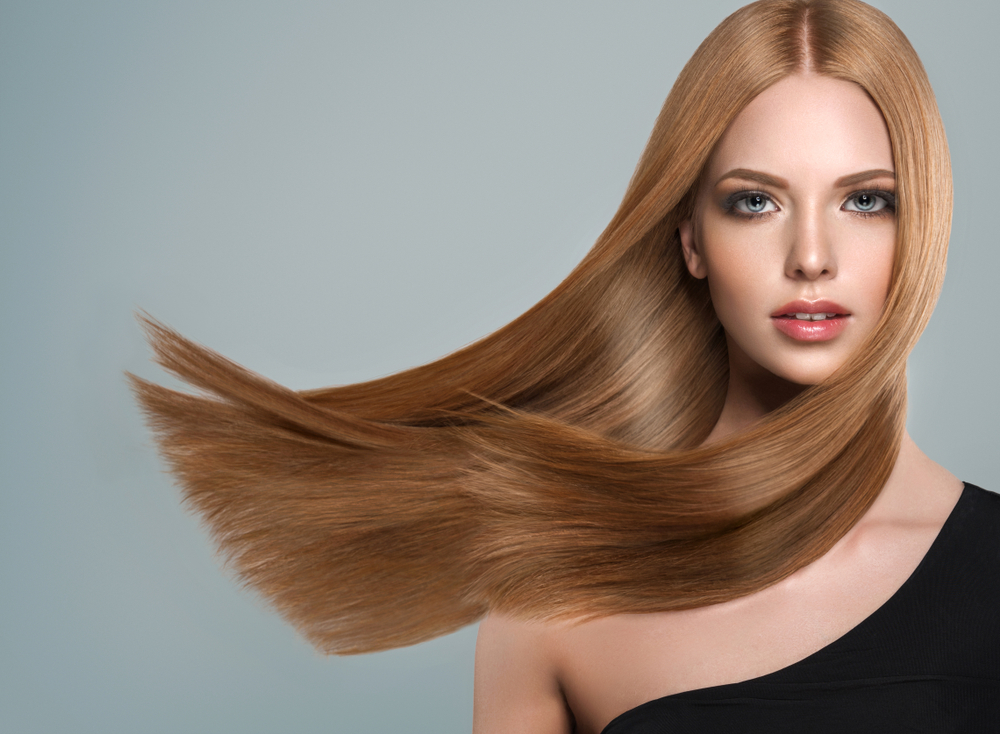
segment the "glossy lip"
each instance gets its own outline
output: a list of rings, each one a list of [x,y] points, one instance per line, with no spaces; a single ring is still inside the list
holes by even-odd
[[[850,314],[844,307],[830,300],[821,299],[813,302],[802,300],[794,301],[783,306],[771,315],[772,322],[779,331],[797,341],[810,342],[827,341],[835,338],[846,328]],[[795,313],[833,313],[838,315],[821,321],[807,321],[794,318]]]
[[[811,314],[820,313],[834,313],[840,316],[850,316],[851,314],[842,306],[832,301],[824,299],[813,301],[799,300],[791,302],[783,306],[771,314],[772,319],[792,315],[799,313],[807,313]]]

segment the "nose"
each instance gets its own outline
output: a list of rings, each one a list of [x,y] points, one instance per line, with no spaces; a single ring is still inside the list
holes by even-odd
[[[836,276],[837,268],[834,250],[832,245],[830,229],[826,221],[821,206],[812,206],[799,213],[794,219],[791,235],[792,239],[789,247],[785,265],[786,276],[796,280],[815,280],[825,278],[832,278]]]

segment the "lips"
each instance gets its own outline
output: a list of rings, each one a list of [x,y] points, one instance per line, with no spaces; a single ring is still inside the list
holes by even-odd
[[[844,330],[851,315],[844,307],[832,301],[824,299],[810,302],[803,300],[794,301],[783,306],[771,314],[772,322],[779,331],[797,341],[813,342],[832,340]]]

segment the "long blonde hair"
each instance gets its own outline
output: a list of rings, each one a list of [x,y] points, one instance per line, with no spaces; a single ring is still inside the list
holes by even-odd
[[[925,71],[905,36],[884,13],[856,0],[761,0],[732,14],[704,41],[680,74],[658,118],[619,209],[588,255],[557,288],[522,316],[485,339],[435,362],[371,382],[296,393],[250,372],[148,318],[144,321],[159,363],[208,395],[187,395],[129,376],[169,465],[239,578],[262,594],[317,647],[326,652],[355,653],[415,643],[471,623],[491,609],[532,617],[571,617],[690,608],[729,600],[773,584],[822,555],[858,520],[879,493],[895,461],[905,423],[905,360],[928,320],[943,279],[951,210],[950,168],[944,131]],[[893,279],[883,316],[865,345],[839,371],[736,436],[702,447],[722,408],[728,379],[725,339],[704,283],[689,276],[683,264],[676,228],[691,210],[696,182],[715,145],[737,113],[771,84],[801,69],[857,83],[875,100],[889,128],[897,179],[898,223]]]

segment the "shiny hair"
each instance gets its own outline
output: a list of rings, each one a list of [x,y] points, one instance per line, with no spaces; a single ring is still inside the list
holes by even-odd
[[[567,618],[691,608],[730,600],[773,584],[824,554],[867,510],[885,483],[899,450],[905,420],[905,360],[929,318],[943,279],[951,212],[951,177],[945,134],[926,73],[905,36],[885,14],[857,0],[761,0],[731,14],[701,44],[673,86],[616,214],[588,254],[561,284],[526,313],[489,336],[438,361],[367,383],[294,392],[250,372],[149,318],[143,320],[159,363],[208,395],[176,392],[130,375],[132,385],[189,505],[200,514],[231,567],[322,652],[357,653],[415,643],[456,629],[492,610],[533,618]],[[804,71],[845,80],[864,88],[882,112],[889,131],[897,180],[897,235],[892,281],[881,320],[862,347],[838,371],[740,433],[702,447],[721,411],[729,378],[725,338],[704,283],[690,276],[683,263],[677,225],[691,214],[697,181],[718,140],[738,113],[763,90],[791,74]]]

